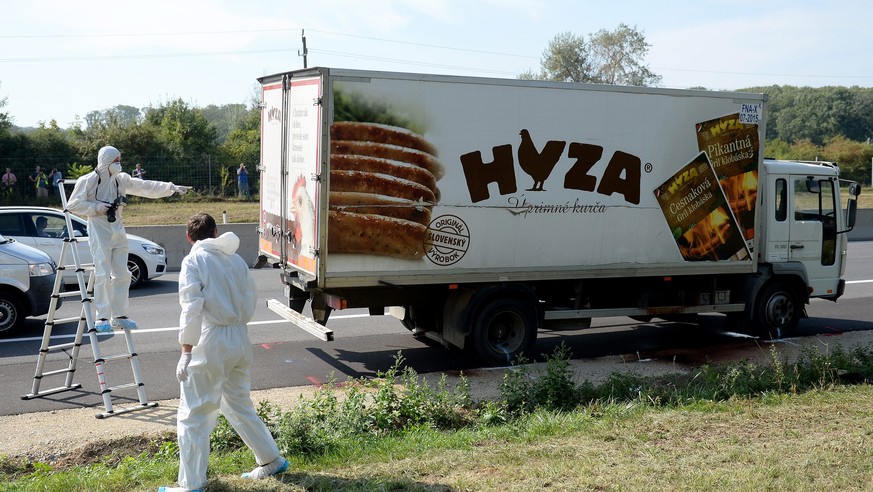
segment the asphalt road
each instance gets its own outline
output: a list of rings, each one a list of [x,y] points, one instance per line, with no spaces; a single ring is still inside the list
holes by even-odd
[[[470,371],[478,366],[476,359],[458,351],[434,347],[416,339],[391,316],[369,316],[361,310],[333,314],[328,326],[334,330],[336,340],[325,343],[291,325],[266,307],[266,298],[282,299],[283,293],[277,269],[253,270],[259,286],[259,304],[249,330],[255,353],[253,389],[301,386],[358,377],[368,377],[390,368],[399,352],[418,373]],[[589,329],[542,330],[536,348],[539,353],[549,353],[562,341],[568,344],[575,358],[590,359],[621,354],[630,358],[670,360],[678,364],[696,364],[740,358],[759,342],[724,331],[722,316],[707,316],[701,325],[659,322],[642,324],[624,317],[597,319]],[[178,398],[178,388],[174,374],[178,357],[177,328],[179,311],[176,274],[169,274],[131,292],[131,316],[141,325],[133,337],[149,401]],[[82,388],[30,400],[19,398],[32,390],[44,319],[32,318],[25,333],[16,338],[0,339],[0,415],[102,406],[90,346],[83,346],[74,379]],[[838,342],[840,333],[869,331],[873,338],[873,310],[869,309],[873,293],[873,242],[850,243],[846,293],[837,303],[815,300],[807,309],[810,318],[801,321],[797,335],[801,337],[828,335]],[[107,382],[111,387],[133,381],[127,360],[117,360],[106,363]],[[125,352],[124,337],[114,333],[100,336],[100,350],[103,355]],[[72,340],[75,323],[56,326],[52,344]],[[45,371],[62,367],[69,359],[62,353],[50,354]],[[136,391],[119,391],[113,400],[116,405],[136,402]],[[79,308],[78,302],[66,302],[58,317],[77,316]],[[61,385],[64,376],[54,376],[39,383],[41,391]]]

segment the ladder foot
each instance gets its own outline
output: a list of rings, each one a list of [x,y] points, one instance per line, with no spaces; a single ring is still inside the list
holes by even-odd
[[[23,395],[19,398],[23,400],[28,400],[40,397],[42,397],[62,392],[72,390],[79,389],[83,386],[80,384],[75,384],[70,386],[64,386],[42,391],[35,393],[30,393]]]
[[[142,404],[116,409],[110,412],[105,412],[94,415],[98,419],[102,419],[118,415],[148,408],[158,407],[158,402],[150,402],[148,403]]]

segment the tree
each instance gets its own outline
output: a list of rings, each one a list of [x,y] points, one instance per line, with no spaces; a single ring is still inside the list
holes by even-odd
[[[215,127],[217,136],[217,143],[222,143],[227,139],[229,134],[234,128],[238,127],[248,114],[248,110],[245,104],[237,103],[218,106],[210,104],[201,110],[204,116],[211,125]]]
[[[590,63],[594,71],[592,77],[594,82],[616,85],[649,86],[660,83],[661,77],[650,70],[644,63],[645,58],[650,46],[641,32],[622,23],[613,31],[600,30],[590,37],[589,45]]]
[[[540,67],[541,71],[538,77],[531,77],[553,81],[576,82],[592,82],[591,78],[592,68],[589,58],[589,47],[582,36],[577,36],[569,32],[564,32],[555,36],[550,42],[541,59]]]
[[[12,123],[7,112],[0,112],[0,135],[3,135],[8,129],[12,127]],[[0,98],[0,109],[5,107],[7,103],[7,99],[7,97]]]
[[[192,108],[180,98],[167,104],[146,110],[145,123],[157,129],[159,137],[177,157],[187,155],[198,155],[210,153],[214,150],[217,134],[214,126],[210,125],[200,109]]]
[[[565,32],[556,35],[543,53],[540,64],[540,72],[537,76],[530,70],[518,75],[522,79],[540,79],[544,80],[642,86],[658,84],[662,78],[653,72],[643,62],[650,46],[641,32],[622,23],[613,31],[601,30],[596,33],[590,34],[587,43],[584,37]]]

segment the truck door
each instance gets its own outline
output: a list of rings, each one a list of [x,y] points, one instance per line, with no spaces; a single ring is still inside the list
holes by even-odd
[[[837,230],[834,182],[826,178],[797,175],[792,175],[793,193],[791,197],[791,211],[789,221],[789,260],[802,262],[806,269],[812,291],[810,295],[814,297],[825,297],[836,295],[839,282],[840,266],[837,260]]]

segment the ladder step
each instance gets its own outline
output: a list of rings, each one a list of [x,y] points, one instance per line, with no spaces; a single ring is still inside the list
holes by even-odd
[[[64,344],[52,345],[49,346],[45,349],[48,353],[48,351],[59,350],[64,350],[73,348],[82,344],[78,344],[75,342],[69,342]]]
[[[42,377],[45,377],[60,374],[64,374],[77,371],[75,369],[65,368],[61,369],[45,372],[42,373]]]
[[[113,355],[105,356],[101,356],[101,360],[105,361],[103,362],[122,359],[127,359],[136,355],[137,354],[132,354],[124,353],[122,354]]]
[[[92,264],[81,265],[78,267],[74,264],[67,264],[63,265],[59,265],[56,270],[61,270],[63,271],[70,270],[75,272],[80,270],[84,273],[90,272],[95,270],[95,266]]]
[[[57,324],[68,323],[74,321],[78,321],[82,320],[82,319],[81,315],[76,317],[62,318],[58,318],[53,321],[53,324]]]
[[[81,297],[82,295],[81,291],[77,290],[71,291],[67,291],[60,293],[57,294],[57,297],[61,298],[74,297]],[[90,299],[90,295],[86,298]]]
[[[113,392],[111,391],[121,390],[134,389],[139,387],[140,385],[134,382],[132,383],[128,383],[108,388],[108,391]]]

